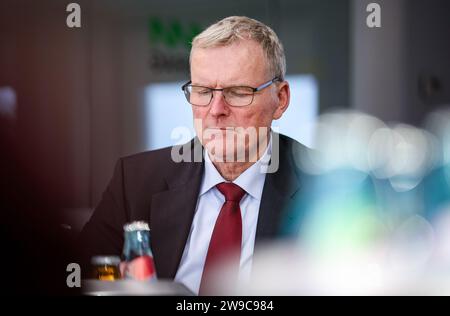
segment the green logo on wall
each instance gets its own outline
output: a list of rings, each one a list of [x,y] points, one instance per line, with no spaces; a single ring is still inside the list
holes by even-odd
[[[200,25],[194,22],[187,25],[183,25],[180,21],[174,20],[168,22],[164,22],[160,19],[155,17],[150,17],[148,23],[150,44],[155,45],[162,44],[168,48],[175,48],[179,46],[183,46],[188,49],[190,49],[192,40],[195,36],[201,32],[201,28]]]

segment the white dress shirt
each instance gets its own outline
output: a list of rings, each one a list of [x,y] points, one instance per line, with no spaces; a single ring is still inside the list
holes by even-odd
[[[210,241],[212,235],[216,220],[225,201],[224,197],[215,186],[220,183],[227,182],[220,174],[212,163],[208,154],[204,154],[205,162],[205,167],[194,217],[190,232],[177,273],[174,280],[183,284],[193,292],[197,294],[199,290],[204,265]],[[241,187],[246,193],[240,201],[240,205],[242,220],[242,238],[239,279],[243,281],[249,280],[251,271],[254,246],[260,203],[266,175],[267,165],[270,159],[272,142],[270,137],[268,145],[264,153],[261,158],[241,174],[241,175],[232,182]]]

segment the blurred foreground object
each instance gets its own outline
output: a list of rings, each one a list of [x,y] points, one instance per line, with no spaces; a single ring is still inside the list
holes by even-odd
[[[328,256],[324,253],[320,255],[308,253],[306,249],[293,245],[281,244],[268,247],[255,257],[254,273],[252,282],[241,286],[236,294],[247,295],[446,295],[450,295],[450,275],[448,267],[439,267],[434,262],[424,265],[419,265],[413,261],[410,265],[408,259],[416,254],[395,247],[388,249],[382,246],[358,251],[352,249]]]
[[[221,273],[215,283],[219,293],[245,295],[450,295],[450,110],[445,108],[431,114],[425,121],[424,128],[393,122],[386,123],[369,115],[348,110],[326,113],[320,117],[315,127],[314,151],[303,153],[294,153],[297,165],[302,171],[314,176],[302,183],[306,198],[295,205],[296,212],[285,216],[280,233],[286,237],[285,241],[265,245],[255,250],[252,280],[235,288],[231,285],[225,272]],[[226,271],[226,267],[221,267],[219,271]]]
[[[32,151],[20,142],[21,133],[16,129],[15,112],[15,106],[7,107],[10,115],[5,115],[4,105],[10,101],[14,104],[15,97],[12,93],[8,92],[5,99],[5,89],[0,98],[1,107],[0,112],[0,210],[2,214],[0,221],[0,238],[2,242],[3,259],[0,264],[0,268],[2,272],[2,294],[11,295],[56,295],[67,295],[78,294],[78,288],[74,287],[70,288],[66,283],[67,274],[66,269],[69,263],[75,262],[74,237],[71,231],[62,225],[63,221],[60,215],[60,210],[53,198],[59,195],[49,186],[45,180],[37,176],[35,171],[42,166],[41,161],[35,157]]]

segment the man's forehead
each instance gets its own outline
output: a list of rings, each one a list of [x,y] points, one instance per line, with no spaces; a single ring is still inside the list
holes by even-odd
[[[207,84],[212,85],[219,84],[248,85],[251,79],[258,81],[266,78],[258,78],[264,76],[267,66],[267,62],[260,45],[253,41],[248,40],[241,41],[225,46],[202,48],[194,48],[191,57],[191,71],[192,79],[194,84]]]
[[[234,57],[238,57],[246,59],[253,60],[256,58],[264,57],[264,53],[260,44],[252,40],[239,40],[227,45],[214,46],[208,47],[194,47],[192,51],[192,59],[201,59],[201,57],[218,55],[222,55],[226,54]]]

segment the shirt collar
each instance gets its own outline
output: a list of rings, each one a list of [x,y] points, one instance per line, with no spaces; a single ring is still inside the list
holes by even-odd
[[[261,198],[266,174],[272,151],[272,138],[271,136],[267,147],[261,158],[246,170],[236,179],[232,182],[238,185],[254,198],[260,200]],[[200,195],[202,195],[218,184],[223,182],[227,182],[220,174],[212,162],[206,150],[204,150],[205,169],[200,190]]]

